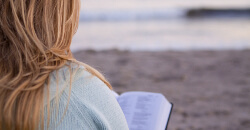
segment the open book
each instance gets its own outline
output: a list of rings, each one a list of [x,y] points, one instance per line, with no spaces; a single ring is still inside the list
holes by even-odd
[[[122,109],[127,121],[130,130],[163,130],[167,129],[167,127],[170,117],[173,105],[173,104],[168,101],[163,95],[158,93],[144,92],[138,92],[132,91],[134,92],[127,92],[120,95],[116,94],[116,98]]]

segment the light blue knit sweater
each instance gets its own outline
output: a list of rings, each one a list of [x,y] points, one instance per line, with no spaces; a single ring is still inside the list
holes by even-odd
[[[65,66],[57,71],[52,72],[50,76],[51,82],[50,86],[49,101],[51,107],[50,110],[50,122],[49,129],[52,130],[128,130],[128,126],[124,115],[116,99],[109,88],[98,78],[86,71],[84,66],[79,65],[75,63],[70,62],[67,64],[72,66],[69,68]],[[47,128],[47,103],[48,103],[46,89],[45,90],[45,128]],[[70,70],[74,73],[72,79],[72,85],[70,89]],[[56,77],[60,77],[57,79]]]

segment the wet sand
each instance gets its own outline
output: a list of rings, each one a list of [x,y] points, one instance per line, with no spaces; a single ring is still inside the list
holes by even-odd
[[[162,93],[169,101],[174,103],[174,107],[169,126],[169,130],[249,130],[250,126],[250,50],[236,51],[191,51],[177,52],[173,51],[157,52],[133,52],[113,50],[96,52],[92,50],[88,50],[86,51],[80,51],[75,53],[75,58],[92,66],[103,73],[111,83],[116,92],[121,93],[128,91],[146,91]]]

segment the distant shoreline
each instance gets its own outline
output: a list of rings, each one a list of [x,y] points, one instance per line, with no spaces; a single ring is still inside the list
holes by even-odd
[[[250,18],[250,8],[246,8],[232,9],[224,9],[208,8],[200,8],[198,9],[190,9],[186,12],[186,16],[190,18],[205,17],[246,17]]]

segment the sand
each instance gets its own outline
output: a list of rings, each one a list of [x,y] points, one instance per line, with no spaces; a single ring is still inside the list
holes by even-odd
[[[80,51],[75,53],[75,58],[92,66],[103,73],[111,83],[115,91],[122,93],[128,91],[145,91],[161,93],[171,102],[175,104],[168,128],[171,130],[250,130],[250,50],[234,51],[191,51],[177,52],[173,51],[157,52],[133,52],[113,50],[96,52],[92,50],[87,50],[85,51]]]

